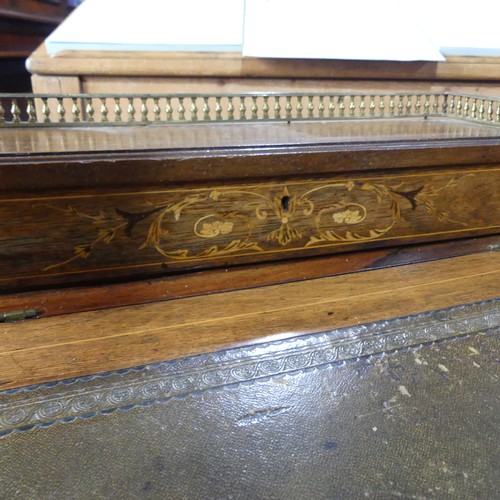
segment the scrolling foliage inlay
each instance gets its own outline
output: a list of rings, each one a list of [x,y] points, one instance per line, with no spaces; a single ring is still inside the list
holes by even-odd
[[[147,199],[147,194],[142,195],[140,206],[117,202],[113,205],[89,213],[71,204],[62,207],[40,203],[35,206],[72,216],[75,225],[88,224],[92,227],[90,238],[77,242],[68,258],[44,267],[43,272],[64,267],[76,260],[89,258],[100,247],[108,245],[124,245],[120,235],[130,239],[140,238],[139,250],[153,249],[168,261],[202,260],[220,256],[279,251],[283,249],[301,249],[332,245],[332,243],[365,243],[393,234],[399,222],[406,222],[409,214],[418,212],[418,220],[430,220],[447,226],[466,227],[467,221],[453,219],[445,207],[450,203],[442,200],[444,194],[451,195],[464,179],[475,175],[469,174],[428,182],[404,179],[393,183],[352,180],[326,183],[278,184],[272,186],[222,187],[199,190],[165,192],[163,201]]]

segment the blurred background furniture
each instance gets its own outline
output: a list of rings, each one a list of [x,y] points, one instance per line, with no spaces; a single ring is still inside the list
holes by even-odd
[[[0,0],[0,92],[27,92],[31,90],[30,76],[25,67],[25,60],[30,54],[68,14],[71,8],[66,0]]]
[[[456,91],[494,95],[500,95],[500,57],[448,57],[447,62],[412,62],[313,60],[246,58],[237,53],[168,52],[68,51],[49,56],[43,44],[28,59],[27,66],[32,75],[33,92],[38,93],[183,93],[231,93],[259,91],[266,92],[287,92],[372,91],[405,90],[434,92],[447,91]]]

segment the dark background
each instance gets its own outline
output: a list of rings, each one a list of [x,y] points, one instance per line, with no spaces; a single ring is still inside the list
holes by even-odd
[[[31,54],[69,13],[76,0],[0,0],[0,93],[11,92],[31,92],[31,86],[30,75],[25,67],[26,58]]]

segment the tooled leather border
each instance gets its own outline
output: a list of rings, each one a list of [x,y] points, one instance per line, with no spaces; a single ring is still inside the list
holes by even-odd
[[[416,348],[422,345],[471,336],[498,332],[500,328],[500,298],[409,316],[312,334],[292,339],[245,347],[133,368],[0,392],[0,436],[37,427],[47,427],[57,423],[71,422],[78,418],[87,418],[101,414],[164,402],[172,399],[232,385],[318,367],[322,365],[341,363],[403,349]]]

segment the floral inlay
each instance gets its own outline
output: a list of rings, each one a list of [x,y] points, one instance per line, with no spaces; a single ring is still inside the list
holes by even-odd
[[[219,235],[223,235],[231,233],[234,225],[232,222],[225,222],[215,221],[211,223],[203,223],[202,228],[197,235],[208,238],[212,238]]]
[[[297,188],[291,190],[286,185],[270,196],[252,188],[224,187],[202,190],[194,194],[179,193],[178,199],[158,204],[146,201],[144,209],[132,210],[122,206],[99,210],[97,214],[89,214],[70,205],[64,208],[40,204],[86,222],[96,227],[96,236],[89,241],[75,245],[71,256],[65,260],[46,267],[45,271],[66,265],[76,260],[89,258],[98,246],[113,244],[119,234],[131,239],[143,234],[140,250],[152,249],[169,260],[200,260],[232,254],[245,254],[270,250],[262,246],[288,247],[293,244],[295,249],[314,247],[334,242],[368,242],[388,234],[399,221],[404,221],[406,213],[422,209],[437,220],[465,226],[463,222],[452,219],[446,211],[436,205],[443,191],[455,188],[462,179],[473,174],[452,178],[439,187],[429,184],[406,188],[404,181],[394,185],[354,180],[319,184],[301,193]],[[218,240],[209,246],[201,244],[203,239]],[[183,238],[177,233],[182,221]],[[346,226],[359,228],[354,231]]]

